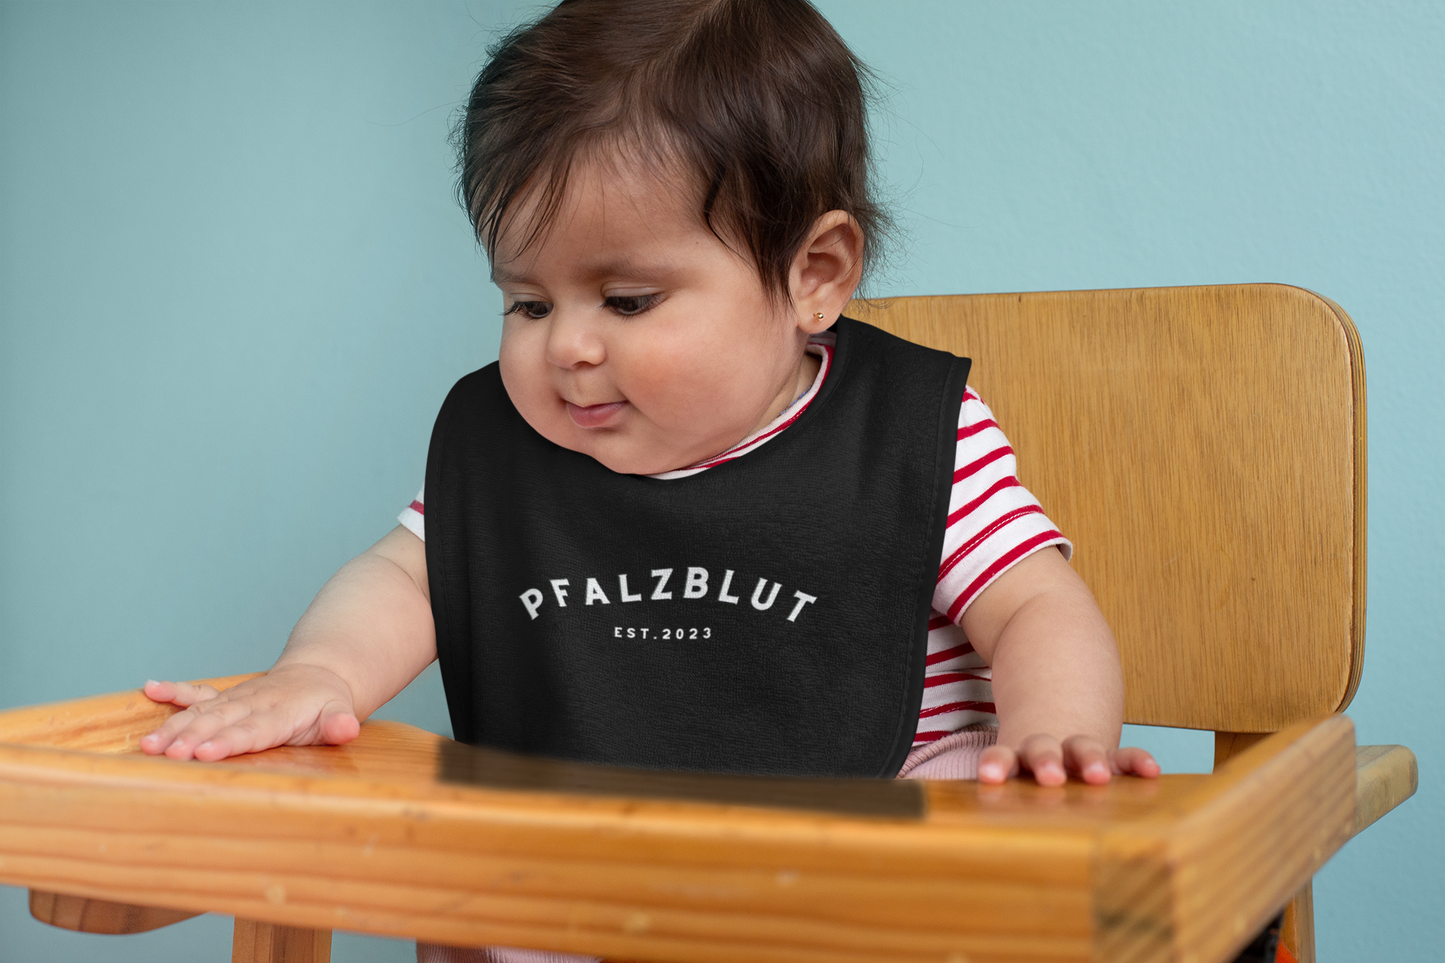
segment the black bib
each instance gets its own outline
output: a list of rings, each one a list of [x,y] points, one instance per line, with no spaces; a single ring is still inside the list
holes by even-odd
[[[745,456],[683,479],[665,480],[615,473],[590,457],[555,445],[529,427],[509,401],[496,363],[467,376],[452,389],[435,423],[426,472],[426,552],[439,658],[455,734],[463,742],[578,761],[651,768],[803,776],[894,776],[910,751],[922,698],[928,622],[951,492],[957,420],[970,362],[907,342],[860,322],[840,319],[832,370],[810,405],[786,431]]]

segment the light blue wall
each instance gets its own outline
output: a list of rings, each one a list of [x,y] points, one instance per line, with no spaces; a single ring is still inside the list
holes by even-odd
[[[534,8],[505,0],[463,3],[313,4],[0,3],[0,494],[8,519],[0,551],[0,708],[126,687],[148,676],[196,677],[266,665],[316,588],[336,566],[382,534],[419,484],[431,417],[452,380],[495,356],[498,306],[450,193],[449,120],[497,27]],[[1351,312],[1362,334],[1370,381],[1370,571],[1368,660],[1353,714],[1362,742],[1406,742],[1421,758],[1421,795],[1337,855],[1316,882],[1321,961],[1434,957],[1445,943],[1441,782],[1445,525],[1435,500],[1445,467],[1438,371],[1445,370],[1445,177],[1445,5],[1395,2],[1011,3],[833,0],[821,7],[890,87],[878,130],[884,174],[898,204],[907,242],[875,292],[905,294],[1259,281],[1289,281],[1328,294]],[[110,939],[61,933],[27,921],[20,890],[0,888],[0,961],[139,960],[170,953],[224,959],[229,935],[222,921],[206,918],[144,936]],[[1207,738],[1134,731],[1178,768],[1207,767]],[[445,717],[434,677],[408,690],[398,716],[442,728]],[[338,941],[337,960],[407,960],[407,946],[349,937]]]

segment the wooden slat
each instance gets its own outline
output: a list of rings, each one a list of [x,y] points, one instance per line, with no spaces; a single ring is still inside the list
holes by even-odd
[[[156,904],[200,908],[310,927],[331,926],[417,936],[451,944],[494,942],[657,960],[926,960],[1017,946],[1024,959],[1084,959],[1088,951],[1087,847],[1078,832],[1089,823],[1063,813],[1049,825],[985,830],[964,820],[955,826],[825,816],[679,803],[572,799],[431,785],[411,791],[399,783],[367,783],[363,759],[360,776],[334,776],[323,787],[313,778],[253,767],[205,766],[126,757],[63,759],[48,749],[51,781],[20,791],[15,751],[0,753],[0,875],[111,898],[123,892]],[[924,903],[937,897],[967,903],[991,918],[972,933],[959,932],[958,921],[930,933]],[[986,804],[1005,824],[1029,813],[1029,799],[1015,797]],[[1112,809],[1142,812],[1148,800],[1118,797]],[[942,814],[967,815],[970,799],[958,795]],[[1050,852],[1048,860],[1017,861],[1020,849]],[[1022,938],[1009,929],[1027,922]]]
[[[1230,759],[1242,753],[1270,735],[1269,733],[1216,732],[1214,743],[1214,768],[1217,769]]]
[[[1329,298],[1309,292],[1329,306],[1344,338],[1350,361],[1352,430],[1354,438],[1353,453],[1353,508],[1350,519],[1353,529],[1353,556],[1352,560],[1353,602],[1350,632],[1353,644],[1349,679],[1345,693],[1335,711],[1342,712],[1348,707],[1356,693],[1362,677],[1364,653],[1367,588],[1367,448],[1366,379],[1362,343],[1353,321],[1341,306]]]
[[[1226,764],[1214,776],[1198,784],[1191,795],[1145,819],[1122,823],[1103,832],[1097,856],[1100,900],[1095,912],[1100,928],[1094,960],[1115,963],[1176,960],[1204,962],[1233,958],[1310,878],[1315,870],[1348,839],[1353,828],[1354,795],[1349,774],[1354,768],[1353,724],[1344,716],[1334,716],[1321,721],[1306,721],[1268,738]]]
[[[1358,746],[1356,755],[1357,773],[1355,834],[1359,833],[1412,796],[1418,788],[1418,768],[1415,756],[1407,747],[1396,745]]]
[[[1316,951],[1312,883],[1307,883],[1289,902],[1284,913],[1280,933],[1280,940],[1296,963],[1316,963]]]
[[[330,963],[331,931],[288,927],[238,918],[234,923],[232,963]]]
[[[182,911],[86,898],[32,889],[29,893],[29,909],[33,918],[50,925],[75,931],[98,934],[123,935],[149,931],[189,919],[199,914],[193,911]]]
[[[340,748],[287,748],[213,764],[18,745],[0,746],[0,881],[89,898],[230,914],[242,919],[313,930],[340,928],[460,945],[499,943],[662,963],[859,963],[1100,959],[1101,949],[1144,960],[1159,934],[1172,953],[1210,927],[1261,916],[1286,897],[1353,827],[1353,765],[1347,720],[1336,719],[1262,742],[1213,777],[1193,775],[1049,788],[1018,781],[994,788],[970,782],[925,784],[927,812],[911,816],[873,816],[671,798],[664,792],[609,796],[487,785],[485,765],[461,782],[442,781],[450,741],[397,723],[368,723],[356,743]],[[1132,886],[1142,897],[1123,911],[1109,901]],[[1338,773],[1334,748],[1342,739],[1349,764]],[[969,906],[969,913],[939,914],[939,904]],[[577,784],[563,767],[553,785]]]
[[[1363,651],[1365,538],[1364,376],[1357,333],[1339,306],[1308,292],[1279,284],[907,298],[853,303],[849,312],[907,338],[974,358],[971,382],[994,411],[1017,453],[1020,477],[1075,546],[1074,565],[1094,591],[1119,641],[1126,680],[1126,722],[1239,732],[1272,732],[1305,718],[1343,710],[1357,687]]]
[[[141,737],[152,731],[178,710],[175,706],[151,702],[139,688],[100,696],[21,708],[0,713],[0,743],[16,743],[95,752],[123,752],[136,750]],[[221,690],[260,674],[252,673],[230,677],[201,680]]]
[[[1312,883],[1306,883],[1284,907],[1279,938],[1297,963],[1315,963],[1312,949],[1314,945]],[[1217,772],[1228,762],[1269,737],[1268,733],[1215,732],[1214,768]]]

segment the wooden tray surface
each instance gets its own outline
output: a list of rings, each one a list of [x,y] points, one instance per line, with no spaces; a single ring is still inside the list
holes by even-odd
[[[856,780],[786,780],[639,772],[521,758],[474,749],[399,723],[372,722],[346,747],[281,748],[209,765],[142,756],[134,743],[170,711],[133,692],[0,714],[0,881],[60,893],[324,929],[339,928],[468,945],[499,943],[669,963],[1051,960],[1224,960],[1246,942],[1350,835],[1354,824],[1355,753],[1352,723],[1341,715],[1302,723],[1265,740],[1214,774],[1120,779],[1105,787]]]

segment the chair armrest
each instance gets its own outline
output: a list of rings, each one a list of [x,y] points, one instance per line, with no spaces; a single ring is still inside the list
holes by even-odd
[[[1418,788],[1418,766],[1413,752],[1406,747],[1398,745],[1376,745],[1356,747],[1356,808],[1354,835],[1358,834],[1413,795]]]

